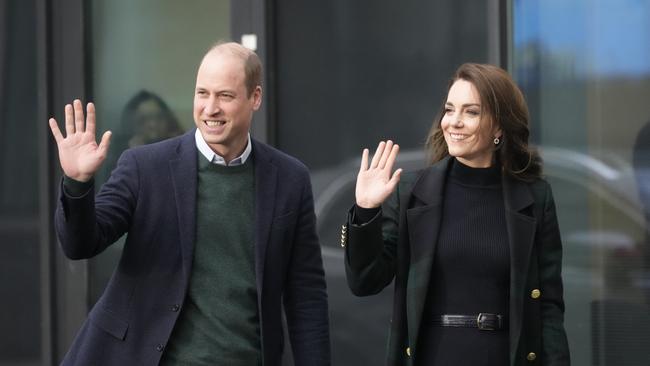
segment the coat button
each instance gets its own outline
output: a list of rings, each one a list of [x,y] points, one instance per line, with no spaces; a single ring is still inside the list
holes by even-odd
[[[164,346],[161,344],[157,344],[159,345],[155,345],[157,346],[155,347],[157,351],[161,352],[163,350]]]
[[[534,361],[536,358],[536,354],[534,352],[530,352],[527,356],[527,360],[530,361]]]
[[[179,312],[178,311],[180,308],[181,307],[177,304],[175,304],[171,307],[171,311],[175,312]]]
[[[531,292],[531,298],[536,299],[540,297],[541,295],[541,291],[538,289],[533,289]]]
[[[408,357],[411,357],[411,351],[410,347],[407,347],[406,349],[406,353]]]

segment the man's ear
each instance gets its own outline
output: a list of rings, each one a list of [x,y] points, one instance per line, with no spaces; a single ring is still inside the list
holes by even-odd
[[[253,110],[258,110],[261,104],[262,98],[262,90],[261,86],[257,85],[252,94],[253,102]]]

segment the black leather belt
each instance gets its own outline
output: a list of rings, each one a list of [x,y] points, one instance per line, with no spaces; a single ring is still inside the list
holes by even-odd
[[[449,327],[456,327],[477,328],[480,330],[502,330],[507,328],[507,322],[505,317],[498,314],[484,313],[480,313],[477,315],[468,315],[446,314],[433,316],[427,319],[431,323],[438,326]]]

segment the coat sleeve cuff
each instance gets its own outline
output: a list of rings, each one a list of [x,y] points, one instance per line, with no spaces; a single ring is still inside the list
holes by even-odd
[[[381,208],[377,208],[370,220],[359,224],[355,223],[356,206],[354,206],[348,211],[347,228],[347,238],[344,239],[349,263],[353,268],[363,268],[376,259],[383,249],[383,241],[381,229],[382,213]]]

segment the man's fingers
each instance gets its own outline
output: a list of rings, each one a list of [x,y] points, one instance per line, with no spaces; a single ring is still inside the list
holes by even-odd
[[[86,132],[90,133],[93,137],[94,138],[96,132],[95,131],[96,126],[95,115],[95,108],[93,103],[88,103],[86,109]]]
[[[55,139],[58,145],[63,139],[64,139],[56,121],[54,118],[50,118],[49,121],[49,126]]]
[[[385,146],[385,142],[381,141],[378,145],[378,146],[375,152],[371,161],[370,168],[376,168],[378,165],[384,150]]]
[[[104,157],[107,152],[110,145],[110,139],[112,135],[112,131],[106,131],[102,136],[102,138],[98,147],[101,151]]]
[[[84,127],[84,118],[83,107],[81,101],[77,99],[75,99],[73,103],[74,111],[75,128],[76,132],[84,132],[85,128]]]
[[[368,165],[369,151],[368,149],[364,149],[362,153],[362,157],[360,167],[360,172],[368,169]]]
[[[65,119],[66,137],[68,137],[75,133],[74,118],[74,114],[72,105],[68,104],[66,104],[65,109]]]
[[[396,145],[393,145],[389,155],[385,164],[385,168],[389,171],[388,172],[392,171],[397,156],[399,152],[399,145],[395,144]]]

